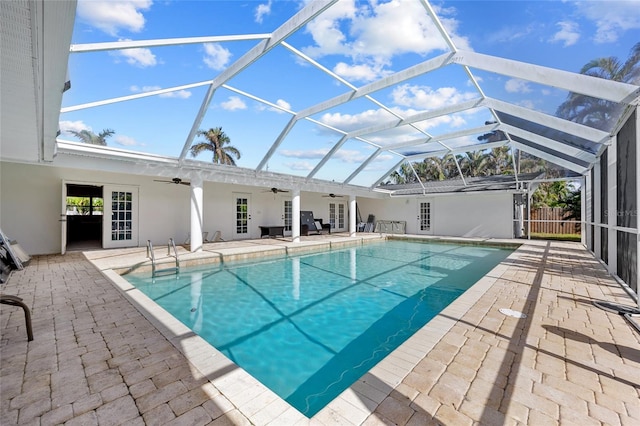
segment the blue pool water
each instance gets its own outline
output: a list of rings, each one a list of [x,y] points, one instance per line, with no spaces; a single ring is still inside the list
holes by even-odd
[[[513,251],[494,247],[397,241],[388,241],[321,253],[276,258],[255,262],[241,262],[182,269],[179,275],[152,279],[148,276],[129,274],[125,278],[191,329],[308,417],[312,416],[418,330]]]

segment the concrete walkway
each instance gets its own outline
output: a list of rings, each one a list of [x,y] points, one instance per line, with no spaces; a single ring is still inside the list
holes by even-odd
[[[34,341],[27,342],[24,318],[19,308],[0,305],[0,424],[134,425],[138,424],[291,425],[392,425],[551,424],[574,425],[640,425],[640,335],[620,316],[592,306],[592,300],[604,300],[630,305],[634,303],[593,257],[578,244],[537,242],[522,247],[310,421],[270,392],[247,380],[238,367],[226,362],[212,376],[197,358],[183,348],[136,300],[132,301],[79,252],[61,256],[36,256],[25,270],[15,272],[1,291],[22,297],[32,310]],[[500,307],[527,314],[527,318],[517,318],[500,313]],[[104,252],[90,252],[89,257],[104,257]]]

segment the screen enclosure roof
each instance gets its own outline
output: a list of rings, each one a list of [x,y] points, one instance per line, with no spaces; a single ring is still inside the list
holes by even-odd
[[[190,178],[199,173],[205,180],[251,184],[260,186],[359,194],[374,191],[404,164],[504,146],[521,151],[574,173],[583,174],[593,165],[626,115],[640,102],[639,72],[630,81],[614,81],[575,72],[593,57],[585,56],[578,65],[567,65],[556,58],[542,55],[543,45],[536,51],[512,51],[511,57],[501,56],[493,41],[481,45],[464,31],[472,32],[465,9],[481,3],[487,12],[476,20],[489,19],[493,8],[512,7],[508,2],[432,2],[415,0],[371,2],[336,1],[284,2],[245,2],[226,1],[146,2],[131,15],[144,21],[136,28],[95,18],[95,2],[3,2],[3,112],[7,102],[19,102],[17,89],[32,82],[38,114],[9,121],[3,113],[3,158],[55,162],[57,157],[135,162],[139,173]],[[191,148],[204,140],[200,130],[220,128],[240,154],[235,166],[213,163],[211,150],[194,156]],[[105,146],[82,143],[75,136],[84,129],[96,134],[112,129]],[[586,117],[560,111],[570,98],[599,111]],[[35,140],[31,143],[15,143],[10,131],[28,120],[38,124],[21,133]],[[27,70],[6,70],[9,59]],[[16,53],[5,49],[5,43],[16,41]],[[25,59],[26,53],[37,58],[33,67]],[[11,33],[15,40],[4,36],[5,29]]]

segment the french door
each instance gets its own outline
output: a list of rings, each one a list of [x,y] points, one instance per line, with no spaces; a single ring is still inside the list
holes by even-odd
[[[233,202],[235,216],[234,235],[234,239],[246,239],[251,238],[251,212],[250,207],[251,205],[250,194],[240,193],[234,193],[234,204]]]
[[[284,228],[284,235],[290,236],[292,231],[292,199],[283,199],[283,209],[282,216]]]
[[[431,202],[427,201],[419,201],[418,206],[418,214],[417,218],[418,222],[418,234],[433,234],[432,225],[432,217]]]
[[[341,232],[346,230],[347,224],[347,210],[345,202],[329,202],[329,222],[331,225],[331,232]]]
[[[136,247],[139,245],[138,236],[138,187],[124,186],[105,185],[103,190],[104,202],[103,243],[103,248]]]

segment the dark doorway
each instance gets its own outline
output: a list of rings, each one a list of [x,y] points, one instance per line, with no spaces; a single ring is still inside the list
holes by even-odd
[[[102,248],[102,235],[104,204],[103,195],[103,188],[99,186],[87,185],[67,184],[66,210],[67,238],[66,245],[68,251],[97,249]]]

